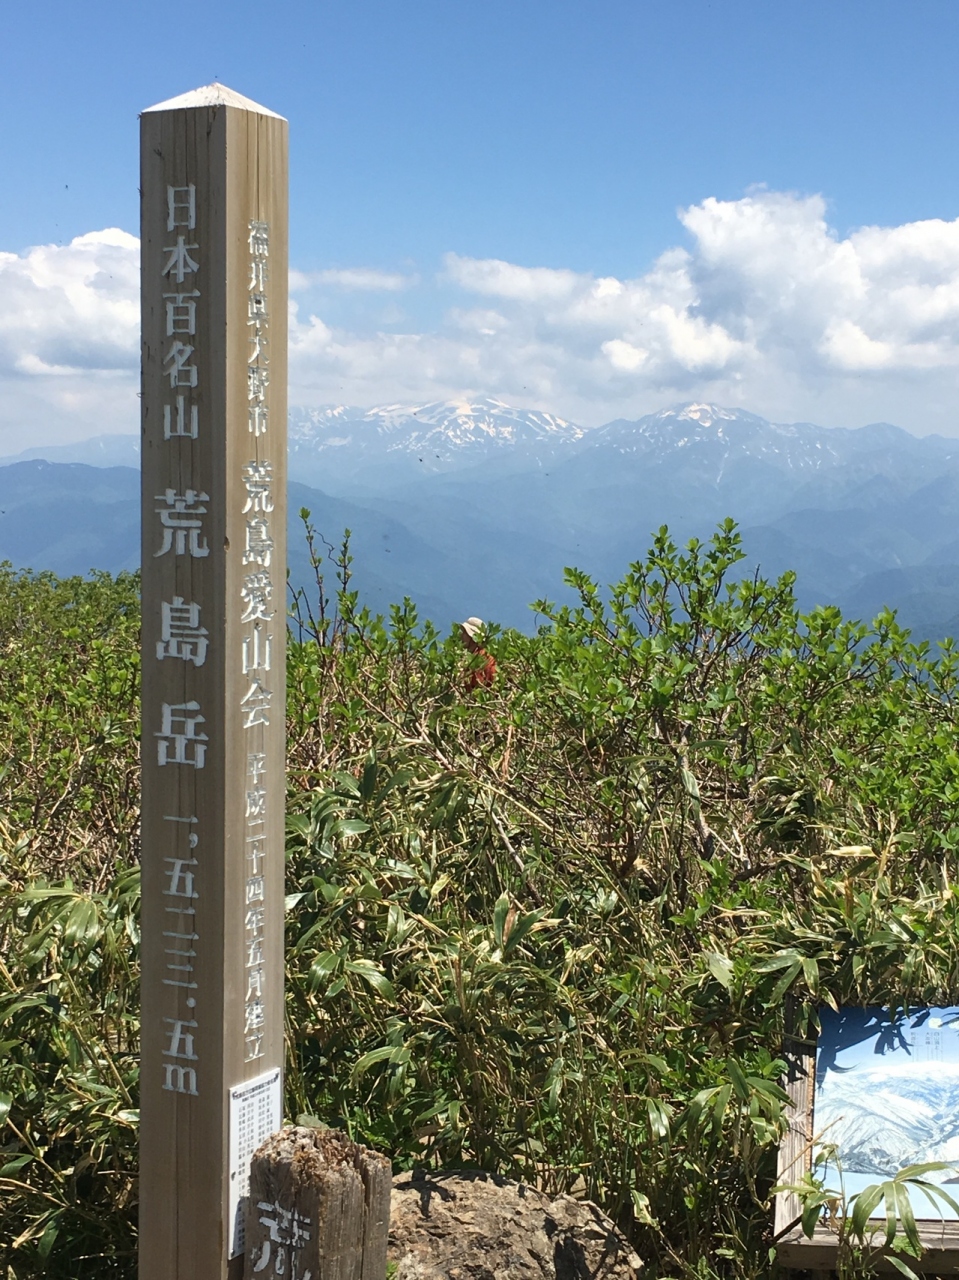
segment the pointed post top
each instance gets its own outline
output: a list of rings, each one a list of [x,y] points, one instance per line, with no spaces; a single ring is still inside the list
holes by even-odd
[[[285,118],[222,84],[215,82],[144,109],[143,113],[210,106],[230,106],[280,119]]]

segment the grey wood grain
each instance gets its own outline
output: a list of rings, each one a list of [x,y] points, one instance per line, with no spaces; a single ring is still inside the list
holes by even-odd
[[[245,1280],[383,1280],[386,1271],[392,1173],[388,1159],[349,1140],[344,1133],[290,1126],[268,1140],[254,1156],[250,1183]]]
[[[148,111],[141,116],[142,448],[142,954],[140,1280],[209,1280],[241,1273],[242,1259],[230,1263],[228,1089],[283,1063],[283,866],[286,499],[287,122],[214,87],[204,95]],[[269,671],[258,671],[272,698],[269,722],[246,726],[252,639],[244,595],[250,464],[270,475],[270,565],[258,566],[271,590],[275,621],[260,619],[261,669],[267,624],[270,628]],[[269,224],[269,431],[257,436],[249,430],[250,300],[250,222]],[[257,876],[249,855],[254,830]],[[251,1020],[262,1040],[247,1036]]]

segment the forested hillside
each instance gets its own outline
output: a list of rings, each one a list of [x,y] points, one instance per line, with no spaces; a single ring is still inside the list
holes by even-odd
[[[773,583],[739,574],[740,539],[728,522],[709,543],[677,549],[665,530],[608,594],[579,572],[567,575],[578,606],[540,604],[537,634],[492,629],[483,642],[498,664],[494,685],[471,687],[470,666],[482,660],[399,604],[385,621],[360,608],[347,563],[317,563],[318,585],[296,599],[289,667],[287,1115],[344,1128],[403,1167],[475,1165],[596,1200],[629,1231],[653,1278],[757,1280],[777,1273],[770,1201],[784,1097],[779,1085],[785,1043],[813,1034],[820,1004],[954,1002],[959,971],[959,769],[955,650],[913,645],[888,614],[863,627],[830,608],[799,614],[790,574]],[[137,580],[130,574],[87,581],[27,575],[0,571],[0,819],[0,1272],[18,1280],[135,1275],[137,1076]]]

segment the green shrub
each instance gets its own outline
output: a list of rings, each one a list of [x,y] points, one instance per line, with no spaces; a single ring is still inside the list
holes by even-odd
[[[708,544],[676,549],[666,532],[608,595],[577,571],[568,575],[578,606],[539,605],[536,635],[491,630],[484,642],[499,664],[493,687],[469,689],[470,654],[401,605],[385,623],[359,608],[343,549],[337,597],[301,598],[289,656],[288,936],[288,1115],[311,1115],[389,1153],[395,1165],[476,1165],[597,1200],[630,1232],[654,1277],[762,1277],[776,1271],[769,1202],[784,1099],[778,1083],[786,1037],[808,1035],[823,1000],[890,1004],[955,999],[957,968],[956,654],[913,645],[888,614],[865,628],[826,608],[799,615],[790,579],[736,581],[739,539],[729,523]],[[28,1276],[133,1275],[136,1087],[136,600],[133,580],[67,581],[9,575],[16,610],[0,604],[0,636],[13,660],[0,678],[0,711],[10,736],[3,784],[7,823],[0,890],[0,1090],[9,1108],[0,1185],[0,1264]],[[50,690],[40,660],[55,653],[58,687]],[[64,797],[53,812],[37,796]]]
[[[0,1121],[0,1267],[15,1276],[116,1277],[134,1275],[138,1035],[138,950],[137,780],[139,597],[134,575],[58,580],[49,574],[17,573],[0,565],[0,722],[4,739],[0,785]]]

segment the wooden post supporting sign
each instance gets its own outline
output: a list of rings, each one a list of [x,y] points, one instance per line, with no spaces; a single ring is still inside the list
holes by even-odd
[[[286,544],[287,121],[219,84],[152,107],[141,116],[142,432],[142,975],[140,1280],[214,1280],[241,1275],[249,1156],[280,1125],[283,1036],[283,861]]]

